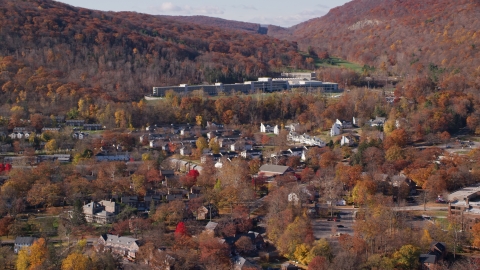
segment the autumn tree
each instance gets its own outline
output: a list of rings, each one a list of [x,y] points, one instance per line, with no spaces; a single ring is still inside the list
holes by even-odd
[[[17,259],[17,269],[23,270],[32,269],[37,269],[41,267],[47,261],[48,253],[48,249],[44,238],[40,238],[32,244],[32,246],[24,248],[19,251],[19,255]]]
[[[220,270],[225,269],[229,269],[231,264],[229,256],[229,249],[226,243],[221,243],[218,239],[208,235],[203,235],[199,240],[200,261],[209,269],[216,269]]]
[[[418,265],[418,257],[420,253],[420,252],[419,248],[412,245],[404,245],[398,251],[393,254],[393,257],[395,261],[397,267],[401,269],[416,269]]]
[[[202,136],[198,138],[196,142],[196,145],[200,155],[202,154],[203,149],[204,149],[208,148],[208,144],[206,139],[204,139],[206,138]]]
[[[255,246],[253,244],[249,236],[241,236],[235,243],[235,249],[239,252],[244,255],[248,255],[255,250]]]
[[[328,265],[327,262],[326,258],[319,256],[317,256],[313,258],[308,265],[308,270],[326,270]]]
[[[78,252],[74,252],[70,254],[62,261],[62,264],[61,269],[64,270],[85,270],[89,269],[89,258],[86,256]]]

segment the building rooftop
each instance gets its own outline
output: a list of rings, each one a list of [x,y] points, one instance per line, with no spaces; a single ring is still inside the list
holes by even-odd
[[[265,164],[260,167],[259,172],[269,172],[281,174],[285,173],[286,171],[290,169],[290,167],[286,166],[277,165],[273,165]]]
[[[109,234],[105,234],[107,235],[102,235],[102,237],[105,241],[107,243],[111,243],[111,244],[115,243],[115,244],[123,246],[128,247],[132,244],[139,240],[134,238],[128,237],[123,237],[115,235]]]
[[[480,193],[480,184],[478,184],[470,187],[466,187],[462,189],[456,191],[448,195],[448,200],[452,202],[455,201],[464,201],[467,199],[471,199],[477,197]]]
[[[38,238],[32,237],[16,237],[14,245],[32,245],[37,239]]]

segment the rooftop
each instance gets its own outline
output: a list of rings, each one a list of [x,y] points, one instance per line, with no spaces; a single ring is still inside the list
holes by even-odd
[[[469,199],[473,198],[479,195],[480,195],[480,184],[477,184],[477,185],[469,187],[466,187],[457,191],[454,192],[448,195],[448,200],[451,201],[464,201],[468,198]]]

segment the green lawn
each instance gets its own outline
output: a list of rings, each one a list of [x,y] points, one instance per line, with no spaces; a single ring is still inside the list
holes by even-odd
[[[339,58],[333,57],[328,60],[325,60],[315,59],[315,65],[317,68],[322,67],[342,67],[353,70],[356,72],[360,73],[362,72],[362,68],[363,67],[358,64],[350,62],[347,61]]]

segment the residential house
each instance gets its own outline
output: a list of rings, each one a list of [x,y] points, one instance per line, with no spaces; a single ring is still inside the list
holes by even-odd
[[[97,248],[98,251],[106,251],[128,258],[135,259],[140,247],[139,240],[134,238],[128,237],[122,237],[110,234],[105,234],[99,237]]]
[[[298,132],[299,130],[300,124],[298,123],[292,123],[294,124],[290,124],[284,127],[284,128],[290,132]]]
[[[299,201],[300,203],[300,199],[299,197],[296,193],[292,192],[293,193],[288,194],[288,202],[292,203],[294,205],[298,205]]]
[[[215,162],[216,162],[221,158],[224,156],[221,154],[206,154],[208,155],[203,155],[200,159],[201,163],[206,163],[208,158],[210,158]]]
[[[116,202],[100,201],[104,204],[98,203],[93,201],[83,206],[83,212],[85,216],[87,222],[92,223],[109,224],[114,222],[116,213],[118,213],[118,206],[111,204]],[[111,211],[107,211],[107,209]]]
[[[244,141],[237,141],[229,146],[231,151],[236,151],[251,150],[253,149],[253,145],[245,143]]]
[[[245,150],[241,152],[241,156],[246,159],[254,159],[258,158],[258,159],[262,157],[262,151],[257,149],[252,149],[250,150]]]
[[[52,161],[52,162],[56,161],[63,162],[71,162],[72,158],[72,156],[68,154],[54,154],[52,155],[38,155],[39,158],[41,162],[48,161]]]
[[[368,123],[371,127],[383,127],[386,121],[386,118],[384,117],[378,117],[378,115],[375,119],[371,119]]]
[[[438,269],[440,266],[439,267],[439,262],[443,261],[445,258],[447,254],[446,244],[443,242],[433,242],[430,247],[430,249],[428,253],[424,254],[420,254],[419,261],[421,265],[421,269],[430,270]]]
[[[29,247],[33,245],[33,243],[39,238],[31,237],[23,237],[17,236],[14,243],[14,253],[16,253],[17,254],[21,249],[25,247]]]
[[[112,153],[110,154],[105,152],[101,152],[95,155],[96,162],[97,161],[129,161],[130,159],[130,155],[129,157],[128,153]]]
[[[59,132],[60,128],[61,127],[45,127],[41,129],[41,133],[49,132],[54,133]]]
[[[152,202],[152,200],[155,207],[156,207],[160,205],[162,203],[164,194],[154,194],[156,195],[146,196],[144,197],[144,201],[145,209],[142,209],[141,205],[137,206],[137,208],[139,211],[143,211],[144,210],[148,211],[152,210],[150,208]]]
[[[166,201],[168,202],[176,200],[183,200],[188,191],[183,189],[168,189],[168,193],[165,196]]]
[[[279,135],[280,131],[279,127],[277,126],[279,125],[275,125],[273,131],[274,134]]]
[[[262,122],[260,125],[260,132],[263,133],[271,133],[273,132],[273,128],[270,125],[266,124],[268,125],[264,125]]]
[[[261,166],[259,170],[259,175],[261,174],[267,177],[279,175],[283,175],[289,172],[293,172],[295,171],[291,168],[287,166],[275,165],[265,164]]]
[[[281,270],[300,270],[301,268],[297,266],[290,263],[290,262],[286,262],[282,264],[281,265]]]
[[[66,120],[65,123],[65,125],[69,126],[80,127],[84,125],[85,124],[85,120]]]
[[[247,260],[243,257],[239,256],[234,256],[232,259],[232,264],[233,270],[253,270],[258,269],[258,270],[262,269],[262,268],[255,264]]]
[[[61,115],[57,115],[59,116],[54,116],[54,119],[53,120],[57,123],[63,123],[65,120],[65,116]]]
[[[399,118],[401,119],[396,119],[395,122],[395,126],[397,129],[402,128],[404,128],[408,123],[407,119],[403,118]]]
[[[188,199],[192,199],[197,198],[203,195],[202,194],[203,189],[202,187],[194,186],[192,187],[191,187],[190,191],[188,194],[187,193]]]
[[[339,125],[342,129],[346,129],[354,127],[353,126],[352,122],[349,121],[336,119],[336,122],[335,123]]]
[[[189,129],[185,128],[181,128],[183,129],[180,129],[180,135],[183,136],[187,137],[190,136],[190,129],[188,128]]]
[[[224,127],[224,125],[222,124],[217,123],[213,122],[207,121],[206,127],[209,129],[223,129]]]
[[[297,156],[301,157],[304,152],[304,151],[308,151],[308,147],[307,149],[304,145],[303,147],[291,148],[286,151],[288,151],[292,154],[289,156]]]
[[[149,147],[152,148],[161,148],[165,145],[166,145],[168,149],[168,144],[164,144],[166,143],[164,141],[159,139],[154,139],[156,140],[149,140]],[[166,151],[168,151],[167,149]]]
[[[313,137],[307,134],[299,135],[298,134],[294,132],[290,132],[287,136],[287,140],[308,145],[311,146],[316,146],[325,147],[326,143],[321,140],[321,139],[314,136]]]
[[[185,156],[190,156],[192,154],[192,150],[191,147],[184,147],[180,148],[180,155]]]
[[[103,128],[101,124],[84,124],[83,127],[84,130],[91,130],[89,131],[96,130],[102,130]]]
[[[13,132],[15,133],[16,131],[17,133],[21,132],[25,133],[26,132],[30,133],[34,132],[34,129],[31,127],[14,127],[12,131]]]
[[[353,117],[352,121],[352,125],[356,127],[361,127],[363,124],[363,119],[357,117]]]
[[[222,150],[221,154],[223,157],[227,157],[229,159],[237,158],[240,155],[236,152],[232,151],[223,152]]]
[[[134,208],[137,208],[138,204],[138,197],[136,196],[123,196],[125,197],[121,197],[121,203],[125,205],[127,205]]]
[[[168,178],[172,178],[176,175],[175,174],[174,170],[160,170],[160,177],[162,180],[166,180]]]
[[[215,234],[215,233],[218,228],[218,223],[210,221],[209,221],[205,227],[205,231],[209,233]]]
[[[72,135],[73,138],[76,139],[82,140],[86,138],[89,134],[88,133],[80,132],[74,132]]]
[[[343,136],[342,137],[340,142],[341,146],[354,146],[356,142],[355,138],[354,136],[350,134],[351,135]]]
[[[204,220],[213,218],[217,216],[218,216],[218,210],[214,205],[210,204],[206,205],[204,205],[199,207],[194,213],[194,216],[195,214],[197,220]]]
[[[335,122],[332,126],[330,133],[331,138],[332,137],[340,135],[342,132],[342,127],[336,123]]]

